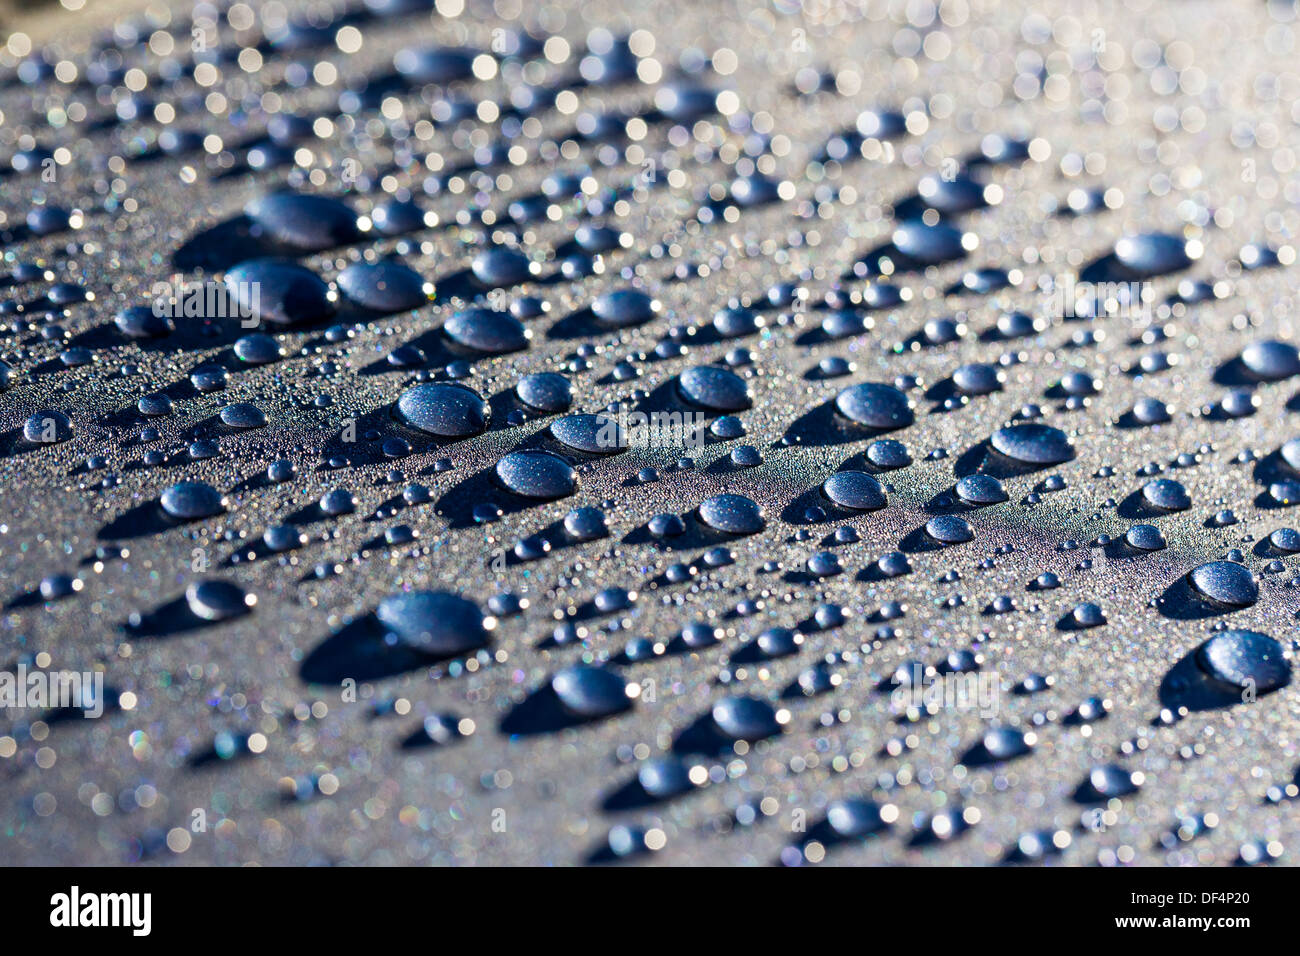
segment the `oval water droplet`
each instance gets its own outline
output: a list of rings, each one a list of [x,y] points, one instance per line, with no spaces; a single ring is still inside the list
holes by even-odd
[[[552,500],[572,495],[577,489],[577,477],[574,468],[560,456],[541,450],[523,450],[509,453],[500,460],[495,467],[495,473],[498,480],[505,489],[524,497],[543,500]]]
[[[417,430],[443,438],[458,438],[478,434],[486,429],[490,415],[489,407],[482,397],[464,385],[440,382],[413,386],[401,395],[395,407],[395,414],[399,420]]]
[[[1022,423],[999,429],[990,438],[991,447],[1005,457],[1028,464],[1047,465],[1063,463],[1072,459],[1076,452],[1064,432],[1054,427],[1039,423]]]
[[[387,597],[377,607],[375,616],[393,640],[419,652],[439,657],[459,655],[487,644],[489,633],[489,621],[474,602],[447,592],[435,591],[413,591]]]

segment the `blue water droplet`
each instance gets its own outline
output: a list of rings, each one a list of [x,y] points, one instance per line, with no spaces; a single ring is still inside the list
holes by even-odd
[[[490,414],[487,403],[473,390],[461,384],[442,382],[417,385],[403,392],[395,406],[395,413],[399,420],[413,428],[443,438],[459,438],[477,434],[486,429]]]

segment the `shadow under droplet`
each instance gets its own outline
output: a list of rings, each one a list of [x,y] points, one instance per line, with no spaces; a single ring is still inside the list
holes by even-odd
[[[1161,706],[1175,712],[1182,708],[1192,711],[1203,711],[1221,708],[1244,702],[1242,691],[1214,680],[1196,663],[1197,648],[1182,657],[1167,673],[1160,683],[1158,695]]]
[[[390,645],[386,642],[384,628],[372,614],[365,614],[350,622],[316,647],[304,660],[300,668],[300,678],[308,684],[339,684],[346,679],[361,681],[375,680],[399,675],[435,663],[437,659],[417,652],[407,647]]]

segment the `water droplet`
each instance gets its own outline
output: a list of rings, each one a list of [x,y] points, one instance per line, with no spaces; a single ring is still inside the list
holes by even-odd
[[[701,407],[715,411],[735,412],[749,408],[752,402],[748,386],[743,379],[730,370],[711,366],[696,366],[683,371],[678,380],[678,388],[684,398]]]
[[[1300,374],[1300,351],[1294,345],[1276,340],[1265,340],[1249,344],[1241,353],[1241,361],[1256,378],[1265,381],[1276,381]]]
[[[764,701],[749,697],[726,697],[712,707],[712,719],[720,731],[731,739],[741,741],[756,741],[781,733],[781,725],[772,706]]]
[[[251,403],[242,402],[232,404],[222,409],[219,415],[221,421],[227,426],[243,430],[260,427],[266,424],[266,416],[260,409]]]
[[[626,710],[632,705],[632,699],[627,695],[625,681],[613,672],[602,668],[586,666],[576,666],[560,671],[552,678],[551,688],[567,710],[575,716],[588,719],[603,717]]]
[[[252,201],[245,208],[245,213],[269,237],[280,243],[305,252],[321,251],[357,241],[361,236],[355,213],[340,201],[329,197],[289,192],[277,192]]]
[[[171,517],[182,520],[195,520],[212,516],[223,512],[226,507],[226,500],[218,491],[206,483],[189,481],[185,481],[173,485],[164,490],[160,497],[161,508]]]
[[[864,472],[856,471],[842,471],[832,475],[823,483],[823,491],[827,498],[843,507],[859,510],[876,510],[886,507],[887,500],[884,490],[874,477]]]
[[[1045,465],[1058,464],[1073,459],[1075,450],[1065,433],[1054,427],[1038,423],[1023,423],[999,429],[990,438],[990,446],[1000,454],[1008,458],[1029,464]]]
[[[1197,592],[1216,604],[1231,607],[1244,607],[1252,605],[1258,600],[1258,586],[1248,568],[1234,562],[1214,561],[1199,566],[1188,573],[1188,581]]]
[[[1176,511],[1188,509],[1191,504],[1190,496],[1181,483],[1171,479],[1155,479],[1144,484],[1141,492],[1143,500],[1153,508],[1165,511]]]
[[[1178,271],[1191,265],[1194,257],[1189,254],[1189,244],[1178,236],[1162,233],[1146,233],[1122,237],[1116,244],[1114,252],[1116,259],[1138,278],[1146,278]]]
[[[577,487],[576,473],[572,466],[560,456],[542,450],[525,450],[508,453],[496,464],[495,473],[502,486],[510,491],[525,497],[544,500],[552,500],[572,495]]]
[[[522,350],[528,347],[531,334],[511,313],[478,308],[473,308],[456,313],[447,319],[443,327],[443,332],[450,341],[461,347],[481,354],[498,355]]]
[[[521,378],[515,387],[516,394],[521,401],[532,408],[549,413],[560,413],[568,410],[572,404],[572,388],[567,378],[557,373],[549,372],[528,374]]]
[[[393,313],[417,308],[429,302],[429,287],[423,278],[407,265],[391,260],[383,260],[376,263],[354,263],[338,274],[336,281],[341,291],[353,302],[362,307],[376,312]]]
[[[914,417],[910,402],[905,394],[893,386],[876,383],[864,383],[844,389],[835,400],[835,406],[840,413],[852,421],[872,428],[892,430],[912,424]]]
[[[726,533],[741,535],[753,534],[764,529],[765,523],[763,509],[751,499],[737,494],[722,494],[707,499],[700,504],[698,510],[701,520],[710,527]]]
[[[473,602],[447,592],[433,591],[415,591],[389,596],[380,603],[375,613],[377,619],[393,640],[422,653],[440,657],[456,656],[487,644],[491,623]]]
[[[242,263],[228,270],[225,276],[225,284],[231,297],[244,313],[263,321],[285,326],[315,322],[333,314],[335,306],[328,287],[318,275],[301,265],[285,260],[259,259]]]
[[[30,443],[60,443],[72,437],[74,429],[71,419],[63,413],[56,410],[44,409],[28,417],[24,422],[23,431],[24,439]]]
[[[1006,501],[1008,497],[999,480],[989,475],[975,474],[961,478],[956,484],[955,491],[960,500],[969,505],[979,507],[990,505]]]
[[[1229,630],[1218,634],[1200,646],[1196,652],[1197,663],[1212,677],[1234,687],[1264,693],[1289,684],[1292,668],[1284,655],[1283,647],[1274,639],[1264,634],[1246,630]]]
[[[566,446],[583,453],[605,455],[625,450],[628,446],[627,437],[617,418],[598,414],[577,414],[558,419],[550,424],[551,435]]]
[[[598,321],[610,328],[624,328],[643,324],[656,316],[660,309],[660,304],[645,293],[635,289],[621,289],[602,294],[592,302],[591,311]]]
[[[954,515],[939,515],[929,520],[925,526],[925,533],[934,540],[942,544],[955,544],[970,541],[974,535],[972,528],[964,519]]]
[[[247,613],[256,605],[256,596],[234,582],[217,579],[210,579],[189,584],[185,595],[188,606],[195,615],[205,620],[216,622],[233,618]]]
[[[487,403],[474,391],[463,385],[452,383],[432,383],[413,386],[400,396],[395,408],[397,418],[414,429],[444,438],[458,438],[478,434],[486,429],[490,414]]]

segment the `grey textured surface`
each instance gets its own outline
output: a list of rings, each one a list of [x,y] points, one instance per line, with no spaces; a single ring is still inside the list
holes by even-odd
[[[141,349],[113,331],[112,316],[173,274],[176,250],[287,179],[288,169],[219,176],[239,152],[134,161],[131,144],[159,123],[92,123],[112,110],[85,87],[10,82],[0,90],[0,155],[38,144],[70,151],[53,184],[16,172],[0,179],[0,209],[19,224],[37,196],[85,214],[79,231],[6,242],[5,263],[37,261],[95,294],[57,318],[72,343],[9,327],[0,355],[15,371],[0,406],[6,442],[0,520],[3,665],[97,668],[135,704],[97,720],[39,721],[36,712],[0,712],[0,857],[9,863],[572,864],[587,861],[619,823],[649,828],[655,864],[771,864],[839,797],[866,797],[898,809],[888,833],[828,852],[826,863],[985,864],[1002,860],[1026,830],[1069,832],[1061,863],[1228,864],[1247,841],[1276,841],[1288,863],[1300,835],[1291,805],[1264,797],[1294,778],[1299,722],[1294,688],[1161,721],[1161,685],[1172,668],[1224,624],[1294,641],[1293,557],[1276,573],[1257,544],[1295,515],[1261,502],[1260,459],[1294,436],[1295,379],[1258,386],[1255,414],[1229,421],[1208,413],[1227,390],[1214,375],[1252,341],[1294,338],[1295,268],[1241,269],[1239,248],[1259,240],[1289,256],[1296,226],[1294,24],[1290,5],[998,3],[883,4],[819,6],[819,16],[768,4],[603,4],[471,5],[457,17],[416,15],[364,22],[361,51],[309,50],[298,58],[333,62],[347,81],[385,70],[399,48],[433,42],[492,48],[494,28],[526,26],[568,38],[572,58],[527,68],[533,83],[571,76],[588,30],[649,31],[666,79],[690,48],[723,67],[694,81],[737,94],[736,110],[773,137],[757,166],[791,190],[784,200],[705,225],[695,211],[745,167],[745,135],[718,118],[685,130],[663,122],[610,166],[591,145],[557,144],[582,110],[645,111],[660,82],[578,88],[522,139],[528,161],[494,171],[496,192],[475,196],[464,178],[426,197],[427,153],[451,167],[497,135],[489,122],[423,126],[438,90],[396,92],[416,159],[394,150],[394,108],[300,145],[308,190],[343,195],[361,213],[388,191],[409,189],[442,223],[405,240],[373,240],[300,259],[328,279],[360,255],[396,249],[441,291],[430,307],[358,323],[354,337],[331,344],[318,328],[281,333],[284,361],[237,370],[229,325],[208,341],[188,330]],[[551,303],[525,352],[478,361],[469,384],[494,403],[488,433],[437,449],[398,428],[387,412],[413,375],[382,365],[389,350],[434,330],[464,303],[441,292],[486,241],[513,239],[543,263],[579,222],[571,204],[553,221],[514,226],[503,211],[554,171],[589,166],[601,189],[636,185],[649,157],[658,173],[605,216],[633,241],[605,258],[603,275],[505,289],[500,305],[531,291]],[[707,443],[690,472],[674,469],[681,449],[636,450],[584,464],[577,495],[474,527],[457,488],[550,424],[545,415],[508,427],[509,394],[522,373],[564,369],[586,343],[591,369],[572,375],[576,411],[597,411],[641,388],[656,401],[681,371],[750,347],[745,438]],[[807,345],[828,290],[859,297],[867,282],[842,275],[895,228],[891,207],[991,133],[1032,138],[1032,160],[985,170],[1003,200],[959,218],[979,246],[963,260],[896,278],[912,297],[857,338]],[[530,602],[522,615],[501,619],[481,655],[360,681],[359,702],[345,703],[338,683],[306,683],[302,664],[334,634],[402,588],[450,589],[481,604],[507,590]],[[896,433],[916,462],[889,474],[886,510],[805,523],[803,496],[871,442],[810,429],[802,442],[781,444],[791,424],[855,382],[893,380],[916,375],[916,423]],[[1005,480],[1010,501],[969,513],[971,542],[913,553],[911,575],[868,581],[864,569],[915,536],[973,448],[1032,401],[1073,440],[1075,460]],[[560,667],[615,658],[633,636],[666,642],[697,619],[726,630],[717,647],[617,667],[630,683],[654,682],[656,701],[571,729],[510,737],[500,723]],[[1146,283],[1152,314],[1081,321],[1053,315],[1038,280],[1075,274],[1129,232],[1172,232],[1205,248],[1190,270]],[[945,709],[908,722],[876,687],[908,659],[933,664],[970,647],[1004,683],[997,721],[1036,731],[1033,753],[995,767],[962,763],[990,725],[976,712]],[[724,695],[768,697],[790,713],[782,734],[721,756],[691,756],[713,782],[674,800],[618,811],[603,804]],[[214,86],[151,81],[149,94],[177,106],[177,126],[241,138],[213,96],[337,120],[337,87],[283,85],[285,55],[268,52],[260,71],[226,63]],[[699,546],[672,549],[639,533],[652,514],[681,513],[726,490],[765,506],[765,531],[727,541],[735,563],[710,569]],[[253,613],[232,622],[134,632],[126,622],[184,597],[196,547],[259,598]],[[1196,618],[1155,602],[1190,569],[1236,548],[1261,581],[1253,607]],[[783,280],[806,287],[811,307],[738,341],[687,335],[688,355],[660,361],[651,352],[671,327],[704,327],[732,298],[758,303]],[[1151,461],[1190,490],[1191,509],[1154,518],[1170,546],[1147,556],[1117,557],[1092,542],[1137,523],[1118,506],[1143,485]],[[914,112],[913,133],[845,165],[809,166],[822,144],[869,106]],[[145,535],[128,521],[180,479],[204,480],[229,495],[227,515]],[[561,323],[602,292],[634,284],[654,294],[663,313],[640,328],[568,338]],[[491,554],[606,499],[611,536],[493,571]],[[963,363],[1004,360],[1005,387],[948,411],[924,395]],[[1112,762],[1145,776],[1140,790],[1091,817],[1074,793],[1092,768]],[[728,660],[752,635],[777,624],[807,631],[797,656],[742,665]],[[227,560],[296,513],[310,541],[290,559]],[[12,432],[40,407],[66,410],[77,434],[56,447],[23,448]],[[474,733],[448,746],[401,747],[428,713],[471,719]],[[796,674],[830,653],[843,682],[824,696],[779,699]],[[1021,285],[985,296],[944,294],[968,268],[1020,269]],[[958,807],[976,824],[952,840],[914,840],[916,816]],[[165,388],[178,400],[157,441],[141,444],[137,399]],[[193,765],[219,732],[264,734],[263,753]],[[231,401],[255,401],[270,424],[243,434],[213,430],[212,417]],[[1010,343],[981,336],[1009,308],[1044,317],[1042,333]],[[1079,186],[1113,190],[1111,208],[1075,217],[1044,210]],[[1049,390],[1073,369],[1096,375],[1102,390],[1074,411]],[[970,329],[958,343],[903,346],[929,319],[955,315]],[[1171,423],[1143,429],[1115,424],[1144,395],[1175,406]],[[1223,281],[1225,298],[1172,307],[1166,300],[1184,277]],[[235,369],[224,393],[195,394],[185,377],[207,359]],[[59,602],[28,597],[46,574],[76,573],[85,587]],[[510,62],[465,95],[499,103],[524,69]],[[335,486],[358,496],[356,514],[325,520],[310,508]],[[1100,603],[1106,625],[1072,632],[1058,622],[1080,601]],[[592,596],[613,585],[637,592],[629,611],[591,614]],[[1214,814],[1218,825],[1194,840],[1160,841],[1188,814]],[[813,581],[801,574],[810,555],[837,551],[845,573]],[[834,71],[841,89],[796,95],[802,67]],[[1065,718],[1090,695],[1113,702],[1108,718],[1081,726]],[[274,457],[297,460],[299,478],[278,487],[256,481]],[[412,440],[411,456],[385,462],[367,429]],[[220,456],[193,463],[183,453],[198,429],[220,437]],[[807,627],[814,608],[829,601],[851,613],[838,629]],[[850,375],[821,381],[808,373],[830,354],[856,363]],[[329,792],[287,801],[283,779],[315,776]],[[546,646],[553,627],[571,616],[586,632],[580,644]],[[1178,359],[1167,372],[1133,374],[1137,360],[1159,349]],[[94,349],[94,364],[63,370],[58,353],[80,342]],[[762,466],[732,469],[726,457],[743,442],[763,451]],[[907,605],[885,641],[873,616],[887,600]],[[48,110],[81,103],[87,119],[51,129]],[[432,503],[405,507],[399,491],[410,480],[430,486]],[[399,522],[419,530],[414,546],[374,543]],[[1011,692],[1031,672],[1054,678],[1038,695]],[[0,288],[0,298],[32,301],[49,284]],[[699,568],[688,585],[662,579],[674,561]],[[827,548],[822,539],[849,524],[861,540]],[[736,807],[760,800],[757,823],[736,824]],[[641,376],[618,383],[609,374],[629,356]],[[1025,500],[1052,473],[1068,487]],[[1028,589],[1046,571],[1061,576],[1059,590]],[[66,35],[59,46],[76,61],[86,38]],[[1014,612],[986,613],[999,594],[1015,598]],[[363,437],[352,447],[337,436],[354,419]],[[205,809],[207,832],[189,834],[195,808]],[[256,108],[242,122],[255,134],[268,118]],[[646,465],[660,469],[657,483],[630,481]],[[360,164],[360,182],[340,181],[348,159]],[[1230,508],[1238,523],[1214,528],[1211,516]],[[150,448],[169,454],[161,467],[141,464]],[[81,465],[98,453],[109,467],[88,475]],[[105,545],[130,551],[96,563]]]

